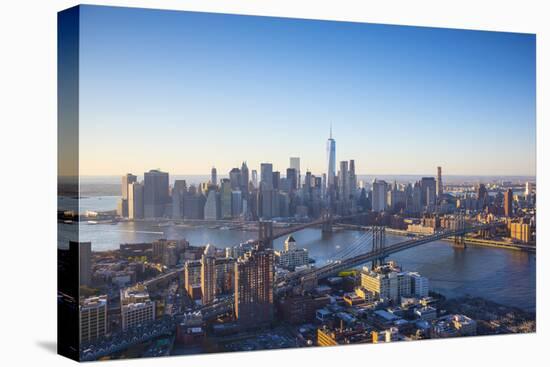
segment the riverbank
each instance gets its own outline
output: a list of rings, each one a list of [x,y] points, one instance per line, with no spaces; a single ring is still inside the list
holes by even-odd
[[[492,240],[487,240],[468,237],[465,237],[464,243],[468,245],[473,245],[478,246],[498,248],[511,250],[518,251],[524,251],[532,253],[536,253],[536,247],[531,245],[524,245]],[[451,238],[447,238],[443,241],[451,242],[454,240]]]
[[[519,251],[524,251],[532,253],[536,253],[536,246],[520,244],[509,242],[502,241],[481,239],[470,237],[465,237],[464,242],[465,244],[486,247],[500,248],[505,249]],[[410,232],[405,230],[401,230],[389,228],[386,228],[386,233],[398,236],[407,237],[421,237],[425,236],[425,234]],[[451,242],[454,240],[451,238],[446,238],[441,241]]]

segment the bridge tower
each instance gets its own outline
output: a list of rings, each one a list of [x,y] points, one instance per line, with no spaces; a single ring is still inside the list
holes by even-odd
[[[461,231],[461,233],[457,235],[454,236],[453,246],[456,248],[460,248],[462,249],[466,248],[465,241],[465,234],[466,233],[462,232],[465,228],[465,221],[463,213],[460,213],[457,217],[455,221],[455,224],[453,229],[457,231]]]
[[[372,229],[373,233],[372,242],[372,250],[381,253],[381,256],[376,259],[372,261],[371,267],[374,268],[378,265],[382,265],[385,260],[384,252],[385,246],[385,226],[373,226]]]
[[[494,237],[496,233],[496,226],[492,226],[484,229],[482,229],[478,232],[478,236],[479,236],[484,239],[490,239]],[[492,221],[489,221],[485,224],[495,224],[490,222]]]
[[[258,243],[259,241],[259,246],[264,249],[272,249],[273,247],[273,222],[271,221],[259,221],[259,236]]]
[[[322,226],[322,234],[331,234],[333,231],[333,224],[332,215],[330,209],[325,209],[322,213],[321,217],[323,221]]]
[[[491,237],[491,229],[483,229],[478,232],[478,234],[479,236],[484,239],[490,239]]]

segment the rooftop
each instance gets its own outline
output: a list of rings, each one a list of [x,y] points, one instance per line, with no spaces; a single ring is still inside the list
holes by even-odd
[[[394,321],[399,319],[399,317],[387,311],[383,310],[376,310],[378,311],[374,311],[374,312],[377,316],[382,318],[388,321]]]
[[[84,299],[81,303],[81,307],[84,308],[92,308],[107,305],[107,297],[106,295],[102,295],[100,296],[92,297]]]

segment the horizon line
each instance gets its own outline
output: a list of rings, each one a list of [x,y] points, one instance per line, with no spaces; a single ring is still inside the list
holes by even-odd
[[[442,174],[442,177],[457,177],[461,176],[478,177],[536,177],[536,173],[534,174]],[[419,173],[356,173],[357,176],[424,176],[428,177],[437,176],[437,174]],[[77,176],[82,177],[114,177],[123,176],[126,174],[134,174],[133,172],[127,172],[120,174],[81,174]],[[210,176],[212,173],[191,173],[187,174],[181,173],[172,173],[165,171],[159,170],[162,172],[170,174],[168,175],[181,176]],[[229,176],[229,173],[225,174],[220,174],[218,171],[218,176]],[[66,176],[58,176],[61,177],[68,177]],[[141,174],[136,174],[138,176]],[[314,176],[315,174],[312,172]]]

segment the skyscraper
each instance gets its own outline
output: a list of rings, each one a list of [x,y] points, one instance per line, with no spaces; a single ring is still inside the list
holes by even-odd
[[[272,218],[281,216],[280,215],[280,203],[279,194],[280,194],[278,190],[273,190],[272,193],[271,215]]]
[[[258,249],[273,249],[273,221],[259,221],[258,233],[259,243]]]
[[[239,168],[233,168],[229,173],[230,182],[231,184],[231,188],[234,190],[240,189],[241,181],[241,172]]]
[[[257,170],[252,170],[251,173],[251,178],[252,184],[254,188],[258,188],[258,181]]]
[[[274,194],[273,177],[273,169],[271,163],[262,163],[260,175],[261,175],[261,179],[259,187],[260,199],[260,209],[259,216],[264,219],[268,219],[272,217],[273,211],[273,198]]]
[[[340,168],[338,174],[338,184],[339,196],[340,200],[344,200],[345,201],[349,199],[350,189],[349,182],[348,161],[340,161]]]
[[[204,213],[205,220],[216,220],[220,219],[220,211],[219,194],[214,190],[210,190],[208,193],[207,199],[205,204]]]
[[[235,265],[235,315],[238,323],[244,326],[249,326],[265,324],[271,322],[273,318],[273,305],[274,257],[273,250],[269,249],[260,250],[254,249],[238,259]]]
[[[221,219],[227,219],[231,218],[232,214],[232,195],[231,184],[229,179],[222,179],[221,182],[220,196],[221,204]]]
[[[272,218],[273,212],[273,201],[274,191],[271,189],[262,189],[259,191],[260,197],[260,203],[259,201],[260,207],[259,216],[263,219],[268,219]]]
[[[488,204],[489,200],[489,196],[486,188],[484,184],[480,183],[477,188],[477,198],[481,209],[484,209]]]
[[[434,177],[422,177],[421,181],[422,195],[422,205],[432,207],[436,204],[436,181]]]
[[[388,200],[387,204],[390,208],[394,210],[398,210],[406,206],[407,195],[406,191],[402,190],[395,180],[394,183],[392,187],[390,192],[388,192]]]
[[[283,192],[279,192],[278,196],[279,202],[279,216],[282,217],[289,217],[290,215],[290,198],[288,194]]]
[[[216,252],[214,246],[208,244],[205,249],[203,254],[201,258],[201,281],[202,299],[202,303],[206,305],[214,301],[216,294],[217,287],[216,270]]]
[[[303,187],[305,192],[308,193],[310,192],[313,185],[312,176],[311,172],[308,170],[306,173],[304,181],[304,185]]]
[[[213,185],[217,185],[217,171],[215,167],[212,167],[211,172],[211,180],[210,180]]]
[[[354,196],[355,197],[356,196],[357,186],[357,178],[355,170],[355,161],[350,159],[349,164],[349,177],[350,195]]]
[[[274,171],[273,174],[272,182],[273,186],[273,189],[277,190],[279,189],[280,179],[280,172],[278,171]]]
[[[183,209],[184,219],[204,219],[204,210],[206,199],[204,195],[198,191],[194,185],[191,185],[188,192],[185,195],[184,200],[184,204]]]
[[[296,173],[296,187],[299,188],[301,183],[300,161],[300,158],[298,157],[290,157],[289,167],[292,169],[294,169]]]
[[[184,214],[184,198],[187,191],[187,186],[185,180],[177,180],[174,182],[174,186],[172,190],[172,218],[177,219],[182,219]]]
[[[273,189],[273,167],[271,163],[261,163],[261,169],[260,188],[261,190],[266,189]]]
[[[504,195],[504,212],[505,216],[510,217],[512,216],[513,212],[513,205],[512,207],[513,199],[513,193],[512,189],[507,189]]]
[[[239,190],[233,190],[231,193],[232,216],[232,218],[237,218],[241,215],[242,211],[242,192]]]
[[[411,208],[409,208],[412,212],[417,213],[421,212],[422,208],[422,189],[421,185],[419,181],[417,181],[416,183],[415,181],[412,191],[412,204]]]
[[[144,189],[143,184],[135,182],[130,184],[128,190],[128,219],[144,219]]]
[[[442,173],[442,170],[440,166],[437,167],[437,172],[436,191],[436,195],[438,199],[440,198],[443,193]]]
[[[288,168],[286,172],[286,177],[290,193],[296,191],[298,186],[297,185],[298,183],[297,172],[295,168]]]
[[[377,212],[383,212],[386,208],[387,183],[384,181],[375,179],[372,184],[372,211]]]
[[[134,175],[130,173],[126,174],[127,175],[122,176],[121,183],[121,195],[123,199],[127,199],[128,197],[128,185],[137,181],[137,176]]]
[[[158,218],[164,215],[165,208],[169,201],[169,174],[158,170],[150,170],[149,172],[145,172],[144,177],[144,214],[145,218]]]
[[[216,273],[216,279],[217,287],[216,294],[232,294],[234,290],[235,261],[232,257],[217,257],[215,261]]]
[[[117,214],[123,217],[128,217],[128,191],[129,185],[137,181],[137,176],[129,173],[121,177],[121,198],[118,205],[118,212]]]
[[[336,143],[332,136],[332,125],[330,131],[330,136],[327,142],[326,148],[327,160],[327,188],[331,188],[335,185],[336,165]]]
[[[248,186],[250,178],[249,177],[249,170],[247,166],[246,162],[243,162],[241,166],[241,177],[240,190],[242,191],[244,199],[245,198],[247,198],[248,194]]]
[[[202,265],[200,260],[189,260],[185,262],[184,269],[184,286],[191,298],[194,299],[201,298],[198,296],[202,293],[201,286],[201,279]]]

